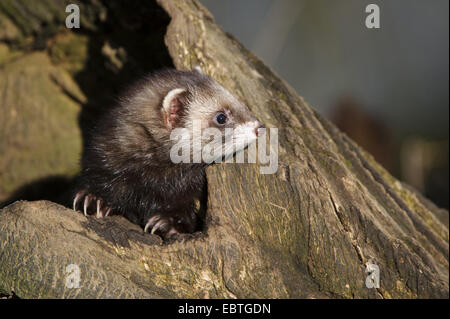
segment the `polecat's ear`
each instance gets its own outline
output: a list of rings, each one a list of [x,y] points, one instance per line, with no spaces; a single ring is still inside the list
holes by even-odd
[[[184,112],[184,108],[186,101],[184,94],[187,90],[183,88],[178,88],[172,90],[167,94],[163,100],[162,107],[163,105],[163,111],[164,121],[168,128],[172,129],[178,125],[180,118]]]

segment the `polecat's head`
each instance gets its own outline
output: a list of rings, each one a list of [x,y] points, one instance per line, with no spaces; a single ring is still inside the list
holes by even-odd
[[[243,149],[257,139],[259,129],[265,126],[254,116],[246,106],[241,103],[228,91],[210,77],[204,74],[199,70],[194,70],[189,72],[185,72],[177,86],[169,91],[165,96],[162,103],[162,111],[163,121],[167,128],[172,131],[178,128],[183,128],[192,135],[192,131],[200,127],[202,146],[209,144],[209,147],[222,147],[224,156],[228,156]],[[217,131],[221,133],[221,139],[213,138],[212,134],[216,135]],[[215,143],[220,145],[210,145]]]

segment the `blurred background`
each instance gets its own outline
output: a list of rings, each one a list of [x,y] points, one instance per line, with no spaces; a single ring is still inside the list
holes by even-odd
[[[320,0],[202,0],[203,4],[212,12],[218,24],[261,58],[292,86],[308,103],[330,119],[341,129],[372,154],[386,168],[394,175],[412,185],[440,206],[448,208],[449,174],[449,0],[410,0],[382,1],[342,0],[338,1]],[[380,7],[380,29],[365,28],[365,7],[372,2]]]
[[[251,50],[288,82],[311,105],[367,150],[396,177],[414,186],[439,206],[448,208],[449,176],[449,0],[339,0],[200,0],[213,14],[217,23]],[[0,207],[18,199],[48,199],[60,202],[61,190],[69,189],[79,168],[78,161],[82,151],[84,135],[104,108],[108,106],[126,85],[141,75],[172,64],[163,40],[170,18],[154,2],[146,2],[145,7],[140,0],[0,0]],[[79,4],[81,14],[81,29],[65,29],[65,6],[70,3]],[[380,5],[380,29],[367,29],[365,7],[371,3]]]

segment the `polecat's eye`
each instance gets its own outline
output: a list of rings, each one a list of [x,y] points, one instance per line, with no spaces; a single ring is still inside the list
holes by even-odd
[[[216,118],[216,122],[220,125],[224,125],[225,124],[227,120],[227,116],[223,113],[219,113],[218,115],[217,113],[215,120]]]

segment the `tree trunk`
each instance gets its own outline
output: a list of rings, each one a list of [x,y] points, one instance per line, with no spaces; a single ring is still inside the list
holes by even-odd
[[[120,216],[96,220],[49,201],[18,202],[4,208],[0,214],[0,295],[13,293],[22,298],[50,297],[63,298],[151,298],[155,297],[214,298],[449,298],[448,280],[448,212],[438,208],[409,187],[395,179],[368,154],[313,109],[286,83],[231,36],[220,29],[209,12],[195,0],[158,0],[159,4],[171,18],[164,39],[174,66],[179,69],[189,69],[198,65],[246,104],[266,126],[279,129],[279,168],[275,175],[260,174],[260,164],[214,164],[207,169],[208,189],[207,215],[204,232],[184,236],[179,240],[163,243],[157,235],[144,234],[140,228]],[[83,3],[82,9],[92,8],[92,16],[83,16],[88,25],[94,25],[87,37],[96,37],[95,14],[106,11],[108,17],[121,11],[119,7],[93,2]],[[80,270],[80,289],[68,289],[66,266],[76,264]],[[379,288],[366,287],[367,267],[379,266],[380,281]],[[143,13],[146,7],[155,7],[153,3],[141,3]],[[128,57],[137,56],[132,51],[126,51]],[[49,35],[53,40],[61,30]]]

